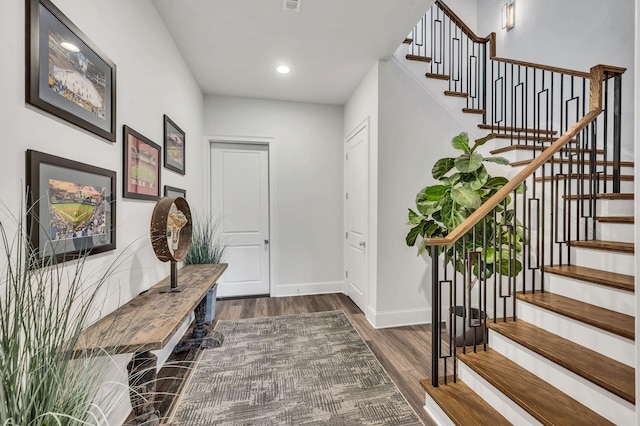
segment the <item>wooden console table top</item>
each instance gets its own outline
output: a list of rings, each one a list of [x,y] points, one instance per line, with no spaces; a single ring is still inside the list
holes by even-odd
[[[128,353],[160,349],[164,347],[189,315],[206,295],[207,291],[213,286],[228,266],[228,264],[208,264],[186,265],[178,271],[178,284],[186,286],[181,292],[167,293],[160,293],[160,289],[170,286],[170,277],[166,278],[120,307],[83,331],[76,349],[80,350],[101,348],[109,352]]]

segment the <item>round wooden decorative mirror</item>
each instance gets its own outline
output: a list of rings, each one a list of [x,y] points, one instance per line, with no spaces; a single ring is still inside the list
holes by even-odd
[[[173,198],[169,197],[165,197],[158,201],[152,214],[150,230],[151,241],[155,253],[159,260],[163,262],[171,261],[171,286],[166,290],[172,292],[181,291],[183,287],[177,285],[177,262],[182,261],[186,256],[192,240],[192,218],[189,206],[186,200],[181,197]]]

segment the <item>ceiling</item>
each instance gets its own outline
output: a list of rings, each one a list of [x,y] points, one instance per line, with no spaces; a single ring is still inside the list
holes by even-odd
[[[395,50],[433,1],[425,0],[300,0],[300,12],[283,10],[283,0],[152,0],[200,87],[205,94],[211,94],[331,104],[344,104],[377,59],[389,57]],[[285,75],[276,73],[276,67],[281,64],[289,65],[291,72]]]

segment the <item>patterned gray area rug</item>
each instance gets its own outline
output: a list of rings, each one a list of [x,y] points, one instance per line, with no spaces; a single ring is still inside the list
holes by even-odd
[[[225,335],[223,347],[205,350],[190,378],[174,416],[172,424],[193,426],[212,425],[422,425],[420,420],[342,311],[335,311],[310,314],[231,321],[219,321],[215,328]]]

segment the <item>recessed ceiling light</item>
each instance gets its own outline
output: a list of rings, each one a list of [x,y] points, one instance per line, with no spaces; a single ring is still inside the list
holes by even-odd
[[[75,52],[79,52],[79,48],[75,45],[69,42],[62,42],[61,45],[65,49],[75,53]]]
[[[277,72],[282,74],[286,74],[290,72],[290,68],[288,66],[284,65],[281,65],[277,67]]]

